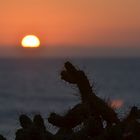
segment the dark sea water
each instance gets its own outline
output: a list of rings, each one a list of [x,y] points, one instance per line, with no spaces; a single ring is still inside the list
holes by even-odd
[[[49,113],[55,111],[60,113],[64,113],[69,108],[79,102],[78,92],[77,88],[62,81],[61,82],[60,73],[63,68],[63,63],[68,59],[37,59],[30,58],[26,59],[0,59],[0,133],[7,137],[9,139],[14,138],[15,129],[19,128],[18,116],[23,113],[27,114],[32,117],[35,113],[41,113],[46,120]],[[124,105],[122,108],[122,112],[128,110],[133,105],[140,105],[140,59],[91,59],[71,59],[72,62],[78,67],[84,70],[88,76],[90,80],[91,84],[95,84],[97,95],[105,99],[109,98],[113,100],[116,99],[120,99],[124,101]]]

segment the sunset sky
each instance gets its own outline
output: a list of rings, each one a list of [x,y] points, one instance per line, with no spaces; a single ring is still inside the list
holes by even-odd
[[[135,56],[135,49],[136,51],[140,50],[140,0],[0,0],[0,49],[10,49],[16,46],[20,46],[21,41],[24,36],[29,34],[33,34],[37,35],[40,39],[42,46],[50,48],[52,47],[55,51],[54,47],[61,49],[66,47],[70,50],[74,49],[74,47],[81,47],[82,52],[83,50],[88,48],[90,53],[90,50],[95,48],[101,50],[106,47],[108,48],[121,50],[122,47],[125,53],[124,48],[128,48],[130,52],[133,50]]]

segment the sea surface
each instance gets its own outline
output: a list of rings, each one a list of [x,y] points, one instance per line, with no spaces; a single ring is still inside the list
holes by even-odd
[[[76,104],[80,102],[79,91],[76,87],[65,82],[61,80],[60,73],[63,68],[63,63],[69,59],[31,58],[21,59],[11,58],[13,59],[8,58],[6,59],[0,59],[0,134],[2,134],[9,139],[13,139],[15,131],[20,127],[19,123],[18,118],[20,114],[28,114],[31,118],[35,114],[41,113],[46,122],[49,128],[51,128],[47,122],[47,118],[50,112],[54,111],[62,114],[66,112],[70,108]],[[71,59],[69,60],[75,65],[80,69],[84,70],[90,80],[91,84],[95,86],[97,95],[105,100],[122,100],[123,104],[122,108],[118,110],[120,117],[124,112],[128,112],[131,106],[135,105],[140,106],[140,59],[129,58],[118,59],[114,58],[110,59],[108,58],[102,59],[88,58]]]

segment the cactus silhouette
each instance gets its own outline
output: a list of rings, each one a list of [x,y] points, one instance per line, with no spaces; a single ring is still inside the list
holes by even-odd
[[[79,95],[81,98],[81,102],[71,108],[67,111],[65,115],[58,114],[54,112],[50,114],[48,118],[48,122],[55,126],[59,128],[55,135],[53,134],[46,129],[44,121],[40,113],[34,116],[33,120],[24,114],[20,115],[19,120],[21,128],[16,131],[16,136],[15,140],[140,140],[140,121],[139,123],[140,115],[140,110],[135,106],[133,106],[128,114],[125,118],[121,120],[117,117],[117,113],[103,100],[97,96],[94,87],[91,86],[89,81],[86,75],[83,70],[77,69],[71,62],[66,62],[64,65],[64,69],[61,73],[61,79],[67,82],[76,86],[79,90]],[[1,134],[0,136],[0,140],[6,140]],[[79,126],[81,127],[76,131],[74,129]],[[104,124],[106,121],[106,125]]]

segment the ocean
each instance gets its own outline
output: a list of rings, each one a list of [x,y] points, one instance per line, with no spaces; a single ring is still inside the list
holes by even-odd
[[[64,62],[70,59],[62,59],[40,58],[29,58],[23,59],[11,58],[3,59],[1,57],[0,62],[0,134],[2,134],[9,139],[13,139],[15,131],[20,127],[19,123],[18,118],[20,114],[28,114],[31,118],[35,114],[41,113],[47,124],[47,118],[50,112],[54,111],[62,114],[66,112],[70,108],[76,104],[80,102],[79,93],[78,89],[74,86],[67,83],[61,80],[60,73],[63,68]],[[123,104],[121,108],[117,110],[120,116],[128,112],[131,106],[135,105],[140,106],[140,59],[138,58],[102,58],[77,58],[69,60],[78,68],[84,70],[90,80],[91,84],[95,86],[97,95],[105,100],[122,100]]]

